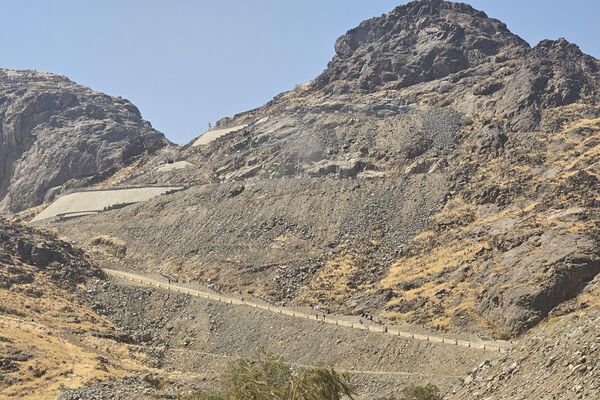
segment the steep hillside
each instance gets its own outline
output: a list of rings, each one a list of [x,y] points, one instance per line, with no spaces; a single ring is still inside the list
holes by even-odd
[[[111,97],[74,83],[63,76],[31,71],[4,70],[0,71],[0,210],[15,212],[47,202],[60,193],[62,187],[87,186],[110,177],[118,170],[143,155],[155,152],[168,144],[163,135],[143,120],[138,109],[126,99]]]
[[[458,400],[478,400],[483,398],[491,400],[510,399],[596,399],[600,397],[600,340],[598,333],[600,326],[600,314],[597,306],[588,312],[577,312],[568,316],[552,318],[545,324],[533,330],[526,340],[506,355],[496,361],[483,363],[471,373],[450,398]]]
[[[130,266],[194,280],[228,291],[242,290],[283,302],[319,306],[347,313],[368,313],[398,321],[457,331],[487,332],[498,337],[516,336],[539,323],[555,308],[579,296],[582,288],[600,272],[600,184],[600,105],[600,63],[566,40],[544,41],[532,48],[500,22],[466,5],[435,0],[415,1],[361,24],[336,41],[336,55],[324,72],[312,82],[278,96],[264,106],[220,121],[218,127],[169,157],[176,163],[159,167],[160,159],[128,171],[124,182],[132,184],[192,184],[186,191],[110,212],[55,224],[54,229],[85,246],[96,247],[94,238],[107,234],[126,247],[118,257]]]
[[[104,275],[83,252],[49,234],[42,233],[0,218],[0,399],[53,399],[66,388],[76,388],[88,383],[120,377],[145,371],[142,357],[131,356],[124,344],[118,341],[118,332],[108,319],[99,315],[93,310],[84,285],[88,281],[104,279]]]

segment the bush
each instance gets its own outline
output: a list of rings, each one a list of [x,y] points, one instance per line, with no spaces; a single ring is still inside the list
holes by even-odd
[[[282,358],[263,352],[259,352],[255,359],[242,359],[232,362],[222,377],[223,393],[207,392],[201,392],[189,395],[180,395],[179,400],[340,400],[346,397],[353,399],[356,390],[348,383],[348,374],[339,373],[331,368],[323,367],[295,368]],[[405,388],[399,398],[391,396],[378,398],[377,400],[443,400],[438,387],[431,383],[424,386],[410,386]]]
[[[438,387],[432,384],[428,384],[425,386],[417,386],[413,385],[405,388],[402,392],[402,396],[398,398],[391,396],[378,398],[377,400],[442,400],[442,395],[441,395]]]
[[[352,399],[355,392],[348,382],[347,375],[339,373],[332,369],[323,367],[305,368],[294,370],[291,365],[281,358],[263,352],[258,354],[257,360],[239,360],[231,364],[224,378],[225,399],[230,400],[339,400],[346,396]]]
[[[442,400],[442,396],[437,386],[432,384],[428,384],[425,386],[409,386],[403,390],[403,400]]]

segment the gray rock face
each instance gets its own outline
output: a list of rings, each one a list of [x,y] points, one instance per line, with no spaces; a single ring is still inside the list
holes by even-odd
[[[485,284],[488,289],[481,298],[480,309],[483,314],[500,325],[512,330],[510,333],[521,332],[537,324],[556,306],[576,295],[586,283],[592,280],[600,271],[600,258],[597,253],[597,244],[590,236],[550,229],[540,236],[531,238],[526,242],[504,253],[500,261],[501,265],[512,274],[502,277],[494,273],[487,277]]]
[[[600,65],[597,60],[581,52],[578,46],[564,39],[543,41],[533,48],[508,30],[505,24],[468,5],[437,0],[412,1],[380,17],[365,21],[339,38],[335,45],[336,54],[324,72],[311,83],[309,91],[327,96],[356,95],[387,91],[394,91],[408,102],[419,102],[424,91],[434,90],[443,99],[442,103],[453,103],[455,107],[471,113],[475,111],[490,120],[496,116],[508,119],[507,128],[513,131],[529,131],[538,127],[543,109],[561,106],[583,100],[588,101],[596,96],[600,87]]]
[[[143,120],[138,109],[127,100],[108,96],[76,84],[62,76],[31,71],[0,70],[0,209],[16,212],[42,203],[52,189],[60,186],[70,180],[89,179],[100,174],[109,175],[138,156],[147,152],[152,153],[168,144],[163,135]]]
[[[9,289],[14,285],[33,282],[34,278],[33,272],[40,272],[53,282],[63,287],[70,288],[93,277],[99,278],[104,277],[104,273],[90,261],[84,252],[57,238],[51,234],[35,230],[17,223],[11,222],[0,217],[0,289]]]
[[[383,16],[365,21],[338,39],[335,44],[336,56],[323,74],[315,80],[315,89],[327,89],[340,93],[357,90],[371,92],[385,86],[396,89],[444,77],[482,63],[489,57],[504,52],[516,53],[528,49],[527,43],[509,31],[506,25],[465,4],[453,3],[438,0],[417,1],[401,6]]]

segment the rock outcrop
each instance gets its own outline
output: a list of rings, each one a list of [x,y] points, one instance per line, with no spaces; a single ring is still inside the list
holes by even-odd
[[[103,272],[89,260],[83,251],[74,247],[70,244],[60,240],[51,234],[35,230],[20,224],[11,222],[0,217],[0,289],[7,290],[15,286],[32,283],[38,274],[42,275],[55,284],[64,288],[71,289],[77,285],[91,278],[100,278],[104,276]]]
[[[465,4],[434,0],[412,2],[398,7],[388,14],[365,21],[338,39],[335,44],[336,57],[329,64],[327,70],[314,81],[312,88],[334,93],[361,92],[371,92],[388,89],[394,90],[442,78],[487,62],[491,56],[513,57],[527,50],[529,46],[525,41],[510,32],[504,24]]]
[[[55,196],[62,185],[69,181],[71,186],[76,186],[79,181],[85,186],[106,178],[141,155],[154,152],[168,144],[163,135],[143,120],[138,109],[126,99],[111,97],[74,83],[63,76],[31,71],[0,70],[0,210],[16,212],[41,204]]]

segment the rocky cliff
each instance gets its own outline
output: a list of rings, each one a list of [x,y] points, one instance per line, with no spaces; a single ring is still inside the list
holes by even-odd
[[[172,156],[186,162],[175,168],[156,168],[159,160],[128,172],[127,183],[184,183],[194,186],[186,191],[119,210],[58,224],[54,227],[86,246],[92,237],[107,234],[125,242],[128,251],[121,261],[133,266],[194,279],[222,290],[244,290],[278,301],[311,304],[346,313],[367,313],[397,321],[422,324],[445,330],[487,332],[499,337],[514,336],[527,330],[576,297],[599,272],[600,170],[600,62],[565,40],[543,41],[533,48],[508,30],[505,25],[466,5],[435,0],[423,0],[401,6],[386,15],[366,21],[336,41],[336,55],[324,72],[312,82],[280,95],[262,107],[220,121],[217,128]]]
[[[105,179],[143,154],[152,153],[168,144],[164,137],[143,120],[138,109],[127,100],[108,96],[77,84],[61,76],[31,71],[0,70],[0,209],[13,212],[20,211],[52,199],[59,192],[59,188],[66,183],[70,186],[85,186]]]

